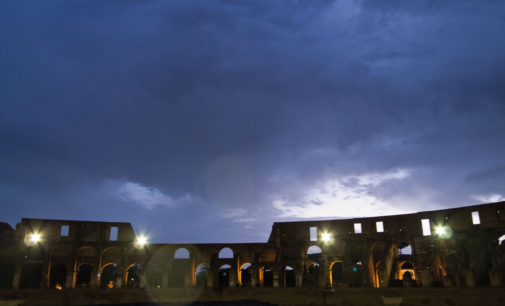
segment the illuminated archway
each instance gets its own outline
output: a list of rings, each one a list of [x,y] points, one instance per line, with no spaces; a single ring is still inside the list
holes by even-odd
[[[334,261],[330,264],[329,274],[331,287],[332,286],[334,286],[338,283],[342,283],[343,281],[343,266],[342,261],[338,260]]]
[[[133,264],[128,267],[126,275],[126,288],[140,288],[141,279],[142,269],[141,265],[137,264]]]
[[[195,271],[196,277],[195,285],[199,288],[205,288],[207,287],[208,279],[208,272],[209,268],[207,264],[203,264],[203,263],[199,265],[198,265]]]
[[[227,264],[224,264],[226,265],[222,265],[219,269],[218,276],[218,287],[221,288],[229,287],[229,283],[230,277],[231,266]]]
[[[251,274],[249,270],[251,263],[245,263],[240,267],[239,280],[239,284],[244,287],[250,284],[251,280]]]
[[[263,287],[273,287],[273,272],[270,266],[262,266],[260,270],[260,285]]]
[[[105,265],[102,268],[100,275],[100,288],[113,288],[116,286],[115,282],[117,274],[117,265],[113,263],[109,263]]]

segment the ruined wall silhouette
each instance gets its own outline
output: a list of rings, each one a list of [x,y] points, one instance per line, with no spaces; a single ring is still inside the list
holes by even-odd
[[[130,223],[32,219],[23,218],[14,231],[8,224],[0,223],[0,289],[47,288],[108,288],[226,287],[325,287],[452,286],[456,287],[491,286],[502,286],[505,275],[505,231],[505,201],[458,208],[390,216],[336,220],[293,222],[275,222],[267,243],[187,244],[157,244],[137,245],[135,233]],[[32,239],[34,233],[40,234],[41,240]]]

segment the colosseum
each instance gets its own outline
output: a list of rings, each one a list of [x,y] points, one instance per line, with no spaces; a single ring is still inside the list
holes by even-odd
[[[262,287],[281,288],[319,288],[326,291],[354,287],[382,288],[413,287],[502,287],[505,275],[505,218],[505,202],[493,203],[400,215],[319,221],[274,222],[268,242],[262,243],[162,244],[150,243],[135,232],[130,223],[37,219],[23,218],[14,230],[6,223],[0,223],[0,288],[18,292],[28,289],[64,290],[71,288],[106,290],[116,288],[153,290],[167,288],[258,288]]]

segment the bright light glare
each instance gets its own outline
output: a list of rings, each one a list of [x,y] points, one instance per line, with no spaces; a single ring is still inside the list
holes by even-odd
[[[446,234],[446,230],[445,227],[441,226],[437,226],[435,230],[437,235],[442,236],[444,236]]]
[[[330,233],[322,233],[322,237],[321,235],[323,241],[325,242],[329,242],[331,240],[331,236]]]
[[[30,240],[32,243],[36,243],[40,241],[41,237],[40,238],[40,234],[36,233],[33,233],[30,238]]]
[[[136,244],[140,247],[145,246],[148,242],[148,237],[144,235],[141,235],[137,237]]]

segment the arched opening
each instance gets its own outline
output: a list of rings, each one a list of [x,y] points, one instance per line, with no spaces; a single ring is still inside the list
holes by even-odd
[[[201,288],[205,288],[207,287],[208,279],[208,265],[204,264],[200,264],[196,269],[196,287]]]
[[[242,265],[240,271],[240,282],[242,287],[245,287],[249,285],[251,281],[251,274],[249,270],[249,269],[251,265],[250,263],[246,263]]]
[[[403,242],[399,244],[398,253],[399,256],[411,256],[412,254],[412,250],[411,245],[405,242]]]
[[[305,273],[303,281],[303,286],[306,287],[318,287],[319,283],[319,274],[320,266],[318,263],[312,262],[308,267]]]
[[[180,248],[176,250],[174,254],[174,259],[189,259],[190,257],[190,252],[185,248]]]
[[[311,246],[307,249],[307,258],[312,261],[320,262],[322,258],[322,251],[320,247],[315,245]]]
[[[117,274],[117,268],[116,264],[111,263],[106,265],[102,268],[102,271],[100,277],[100,288],[114,288],[115,286],[115,282]]]
[[[171,248],[167,246],[163,246],[156,250],[150,258],[143,267],[143,273],[145,278],[146,286],[150,288],[160,288],[167,285],[163,283],[164,274],[167,273],[167,258],[173,256]]]
[[[137,264],[132,264],[128,269],[126,275],[126,287],[129,288],[140,288],[142,270],[141,265]]]
[[[219,268],[218,279],[218,284],[219,288],[222,288],[229,287],[229,282],[230,276],[231,266],[227,264],[224,265],[223,265]]]
[[[295,273],[293,268],[289,266],[286,266],[284,269],[284,287],[294,287],[296,286],[296,282]]]
[[[265,266],[260,269],[261,274],[261,283],[263,287],[273,287],[273,273],[271,268],[267,266]]]
[[[413,265],[409,262],[407,261],[399,264],[400,267],[398,272],[400,281],[401,280],[415,280],[415,271]]]
[[[81,287],[89,288],[90,283],[91,279],[92,267],[90,264],[80,264],[77,270],[76,281],[75,287],[78,288],[83,288]]]
[[[10,289],[12,288],[12,284],[15,271],[15,264],[9,263],[0,263],[0,272],[1,270],[0,277],[0,289]]]
[[[54,263],[51,265],[50,272],[50,288],[52,288],[61,289],[65,287],[66,280],[67,268],[66,264],[58,263]]]
[[[27,263],[23,264],[20,279],[19,288],[26,289],[33,289],[40,288],[41,282],[42,281],[43,265],[42,263]]]
[[[177,288],[181,288],[185,287],[187,280],[189,286],[191,278],[189,278],[192,273],[192,269],[191,265],[192,265],[190,258],[190,252],[185,248],[179,248],[174,254],[174,258],[170,265],[169,278],[169,287]]]
[[[336,284],[343,283],[343,265],[341,261],[334,261],[330,266],[330,282],[332,286],[335,286]]]
[[[218,255],[218,258],[223,259],[232,258],[234,257],[234,253],[230,248],[226,247],[222,249],[221,249]]]

